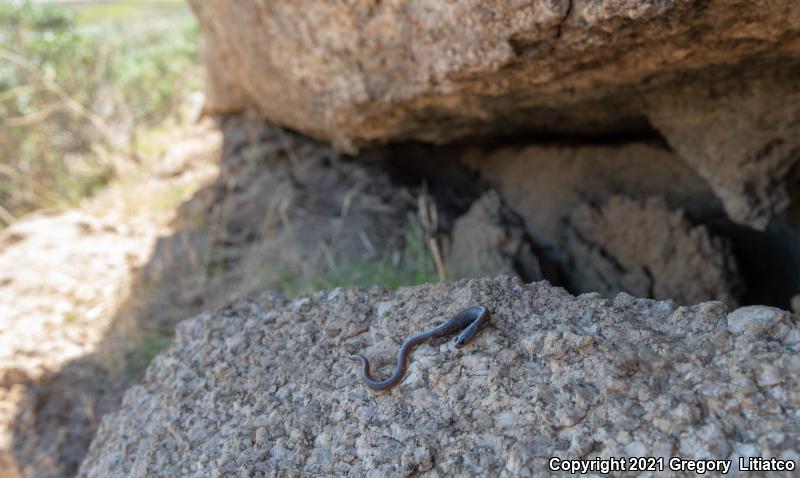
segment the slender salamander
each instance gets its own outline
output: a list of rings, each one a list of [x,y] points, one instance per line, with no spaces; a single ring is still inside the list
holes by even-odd
[[[425,341],[449,335],[463,329],[454,342],[456,348],[461,348],[475,336],[479,330],[489,322],[490,314],[484,306],[474,306],[462,311],[446,322],[430,330],[409,337],[401,346],[397,355],[397,362],[394,373],[387,379],[380,381],[371,377],[369,360],[363,354],[351,355],[349,359],[361,363],[361,378],[368,387],[375,390],[388,390],[401,382],[407,370],[409,355],[416,346]]]

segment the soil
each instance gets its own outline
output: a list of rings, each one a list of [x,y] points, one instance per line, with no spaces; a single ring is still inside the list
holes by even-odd
[[[173,165],[171,173],[158,168],[147,181],[142,181],[133,189],[121,180],[99,196],[72,210],[41,212],[27,217],[0,233],[0,388],[0,478],[21,476],[54,477],[70,476],[76,473],[101,417],[116,408],[130,380],[106,355],[98,353],[118,317],[119,308],[128,298],[136,274],[149,260],[158,236],[170,232],[169,219],[174,212],[151,207],[134,207],[126,197],[147,194],[155,199],[187,184],[208,180],[216,170],[214,162],[219,146],[220,135],[211,122],[205,122],[173,139],[174,149],[184,151],[181,157],[167,154],[158,159]]]

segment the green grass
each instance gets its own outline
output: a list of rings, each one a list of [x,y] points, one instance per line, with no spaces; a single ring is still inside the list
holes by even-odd
[[[192,196],[199,188],[197,182],[185,182],[171,185],[167,188],[156,193],[152,203],[152,207],[159,211],[170,211],[175,209]]]
[[[123,371],[128,380],[133,381],[137,380],[143,376],[145,371],[156,355],[168,347],[172,340],[172,335],[167,335],[152,333],[143,335],[137,339],[135,343],[129,346],[127,355],[125,358]]]
[[[74,323],[78,321],[79,317],[77,313],[73,311],[66,311],[63,316],[66,323]]]
[[[337,287],[354,285],[365,286],[376,286],[391,290],[406,286],[435,282],[439,280],[433,259],[415,231],[408,231],[405,235],[405,248],[395,257],[380,257],[370,261],[352,262],[317,268],[304,274],[294,273],[279,273],[274,284],[264,284],[268,287],[276,286],[288,296],[293,297],[314,292],[323,289],[332,289]]]

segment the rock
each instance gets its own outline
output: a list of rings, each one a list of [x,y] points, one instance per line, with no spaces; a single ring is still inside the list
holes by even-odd
[[[498,147],[471,147],[462,153],[462,161],[476,174],[481,176],[491,188],[497,190],[506,204],[522,218],[546,277],[554,283],[569,284],[570,277],[581,271],[571,271],[564,241],[568,215],[582,204],[606,204],[613,195],[621,195],[640,201],[652,196],[661,196],[671,210],[683,210],[693,224],[707,226],[714,234],[730,240],[746,286],[746,301],[750,303],[770,304],[788,308],[790,298],[800,290],[800,255],[797,251],[800,240],[800,195],[795,199],[791,218],[775,218],[765,233],[739,226],[726,218],[725,208],[705,181],[677,155],[655,142],[636,141],[613,144],[574,145],[563,142],[544,145],[521,145]],[[547,272],[548,261],[562,267],[564,280],[555,280]],[[653,237],[655,247],[663,247],[667,238]]]
[[[757,336],[762,336],[764,332],[780,325],[791,323],[788,313],[777,308],[762,306],[747,306],[738,309],[728,315],[727,319],[728,329],[734,334],[738,335],[745,334],[749,334]]]
[[[209,109],[216,112],[257,107],[266,119],[343,143],[362,143],[376,140],[413,138],[442,141],[494,127],[499,131],[527,121],[544,127],[554,118],[561,124],[587,130],[602,117],[639,121],[635,106],[602,112],[573,106],[626,92],[645,79],[694,70],[705,66],[729,64],[766,53],[789,55],[800,53],[798,13],[792,0],[773,2],[769,7],[726,0],[703,4],[664,3],[655,0],[614,2],[552,1],[428,3],[415,0],[376,3],[359,0],[346,5],[312,0],[266,5],[252,3],[230,8],[224,1],[191,1],[207,45]]]
[[[574,286],[581,292],[597,291],[610,297],[623,290],[638,296],[660,299],[672,299],[681,304],[692,304],[707,300],[719,300],[735,308],[742,286],[737,264],[724,238],[712,236],[705,226],[692,226],[681,211],[670,210],[662,198],[654,197],[641,202],[615,195],[602,207],[596,208],[585,204],[577,207],[569,217],[566,244],[572,263]]]
[[[522,219],[536,247],[541,262],[548,258],[562,267],[566,280],[577,292],[600,291],[608,297],[624,290],[641,297],[671,298],[681,303],[694,303],[704,300],[720,299],[733,306],[743,289],[730,246],[721,238],[714,237],[707,247],[714,251],[710,257],[704,257],[703,236],[710,234],[702,227],[690,238],[691,223],[673,217],[679,210],[700,223],[719,223],[724,216],[723,207],[700,177],[688,168],[678,157],[661,147],[648,143],[632,143],[621,145],[589,146],[535,146],[469,150],[464,156],[464,162],[485,177]],[[594,203],[616,209],[613,224],[597,225],[615,238],[581,239],[570,217],[578,211],[589,212]],[[645,203],[650,196],[662,196],[663,202],[645,207]],[[658,295],[654,295],[653,279],[646,274],[658,274]],[[623,266],[613,263],[617,254],[627,257]],[[685,237],[679,242],[687,246],[675,250],[675,237]],[[615,195],[625,195],[629,200],[614,199]],[[602,246],[608,240],[615,245]],[[672,272],[666,273],[667,263]]]
[[[784,211],[790,203],[791,173],[800,159],[800,92],[794,85],[800,73],[800,67],[794,65],[766,76],[759,67],[737,71],[734,75],[685,83],[680,86],[651,96],[648,117],[679,155],[706,180],[717,196],[721,199],[730,218],[736,222],[764,231],[772,217]]]
[[[403,288],[396,291],[350,288],[318,293],[291,301],[270,292],[255,300],[242,300],[179,324],[174,344],[153,361],[143,382],[127,391],[121,410],[104,418],[78,475],[92,477],[204,474],[211,475],[352,476],[403,476],[424,472],[436,476],[507,474],[549,476],[548,457],[585,458],[646,454],[721,459],[743,455],[796,456],[800,447],[800,363],[797,344],[786,340],[799,329],[795,319],[785,322],[786,330],[768,329],[760,340],[731,330],[723,305],[714,302],[676,308],[670,303],[622,297],[613,303],[593,295],[574,297],[543,282],[526,285],[517,279],[497,278]],[[492,323],[464,348],[455,351],[448,339],[421,345],[414,353],[405,380],[389,392],[372,392],[360,383],[355,365],[345,357],[359,351],[374,359],[380,375],[388,375],[395,350],[406,336],[438,324],[461,309],[480,302],[492,311]]]
[[[435,2],[375,2],[363,0],[341,3],[308,0],[270,4],[246,3],[233,8],[225,1],[190,0],[206,42],[208,111],[226,112],[256,109],[267,120],[334,142],[339,149],[352,150],[375,143],[411,140],[444,143],[465,137],[532,134],[586,136],[652,133],[654,126],[691,167],[707,179],[734,221],[763,230],[772,216],[786,209],[788,171],[798,162],[800,97],[793,85],[800,69],[800,12],[792,0],[765,3],[722,0],[706,2],[665,2],[658,0],[587,1],[558,0]]]
[[[800,294],[793,295],[790,302],[792,311],[797,314],[800,314]]]
[[[524,228],[519,218],[505,207],[496,191],[489,190],[473,203],[468,212],[458,218],[455,222],[451,236],[451,246],[447,266],[448,274],[453,278],[470,278],[493,277],[500,275],[518,275],[527,280],[542,280],[541,272],[538,261],[526,239]]]
[[[656,144],[644,142],[631,142],[620,145],[569,145],[506,147],[485,150],[473,148],[464,154],[464,163],[485,178],[511,208],[522,217],[528,232],[538,245],[556,254],[553,258],[563,263],[568,259],[562,252],[565,229],[565,218],[579,205],[587,203],[606,203],[614,193],[640,199],[657,195],[665,198],[670,206],[684,210],[693,217],[706,219],[723,215],[722,206],[704,181],[676,155]]]

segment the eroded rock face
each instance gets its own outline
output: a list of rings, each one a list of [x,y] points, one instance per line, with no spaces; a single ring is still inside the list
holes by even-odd
[[[340,149],[355,150],[364,145],[413,139],[440,144],[476,135],[553,134],[570,136],[635,133],[657,129],[680,155],[711,184],[733,221],[763,230],[772,216],[786,208],[785,180],[790,168],[798,162],[800,98],[794,88],[800,57],[800,11],[793,0],[780,0],[768,3],[721,0],[698,2],[666,2],[658,0],[552,0],[432,2],[421,0],[382,2],[361,0],[339,3],[311,0],[287,2],[238,2],[190,0],[205,36],[208,71],[208,111],[227,112],[253,108],[269,120],[334,142]]]
[[[721,301],[734,308],[743,289],[737,264],[727,241],[710,233],[705,226],[694,226],[687,221],[683,211],[670,209],[662,198],[654,197],[640,202],[623,196],[615,196],[599,208],[584,203],[570,214],[565,243],[570,258],[576,290],[583,292],[599,292],[609,297],[624,291],[639,297],[652,297],[658,299],[671,299],[682,304],[694,304],[711,299]]]
[[[600,292],[608,298],[622,291],[641,297],[676,300],[679,304],[692,304],[707,300],[721,300],[733,307],[742,291],[741,279],[729,243],[688,220],[687,216],[700,223],[712,223],[725,215],[721,204],[701,178],[674,154],[656,144],[632,143],[623,145],[507,147],[488,151],[474,150],[465,154],[465,162],[484,176],[522,217],[528,232],[535,242],[540,260],[550,258],[563,270],[563,282],[577,292]]]
[[[174,344],[153,362],[143,383],[128,390],[121,411],[105,417],[79,475],[97,477],[203,474],[307,476],[376,474],[398,476],[428,471],[433,476],[510,474],[548,476],[547,458],[641,455],[723,458],[752,455],[800,459],[800,358],[800,330],[795,318],[777,309],[750,307],[729,313],[719,301],[676,309],[673,303],[636,299],[622,293],[612,302],[593,295],[574,297],[543,282],[526,285],[515,279],[498,278],[399,289],[395,294],[377,289],[338,289],[289,301],[273,294],[239,302],[179,324]],[[397,346],[406,336],[435,325],[465,307],[480,303],[492,310],[492,324],[463,349],[454,350],[449,340],[420,346],[414,353],[406,379],[391,392],[373,393],[359,382],[354,364],[344,358],[351,352],[364,352],[376,361],[381,375],[388,375]]]
[[[762,64],[749,68],[730,69],[724,74],[698,81],[684,82],[681,86],[649,96],[648,117],[673,148],[709,185],[722,202],[729,217],[736,222],[764,230],[773,216],[784,211],[790,203],[790,183],[793,179],[792,169],[800,162],[800,91],[796,86],[800,68],[796,63],[765,75],[762,70],[771,68]]]
[[[525,236],[525,231],[520,219],[505,207],[497,191],[491,190],[485,193],[473,203],[467,212],[456,220],[451,235],[451,246],[448,261],[448,272],[452,278],[471,278],[492,277],[500,275],[514,276],[519,275],[528,280],[541,280],[542,274],[538,260]]]
[[[522,216],[530,234],[545,247],[560,248],[565,226],[564,219],[578,206],[585,203],[603,203],[616,193],[639,199],[654,196],[663,197],[671,206],[682,208],[694,217],[707,218],[722,214],[722,207],[706,183],[675,154],[655,144],[643,142],[632,142],[621,145],[532,145],[521,147],[507,147],[486,151],[476,149],[465,153],[465,163],[476,171],[498,190],[507,204]]]

